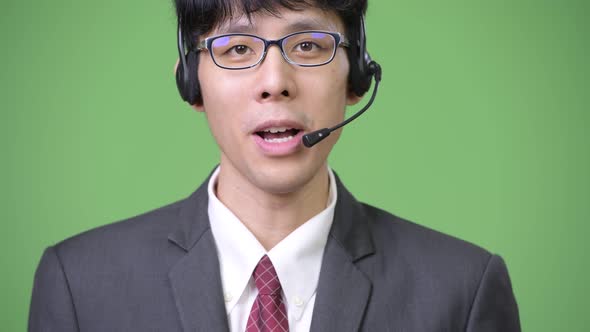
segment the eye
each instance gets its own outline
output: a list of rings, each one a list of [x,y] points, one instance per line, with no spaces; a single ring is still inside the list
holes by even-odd
[[[319,48],[319,45],[313,42],[307,41],[303,41],[305,42],[301,42],[297,45],[296,45],[295,49],[300,51],[307,52],[313,51],[315,49]]]
[[[244,55],[248,53],[250,49],[248,46],[244,45],[236,45],[229,49],[228,52],[233,52],[236,54],[240,55]]]

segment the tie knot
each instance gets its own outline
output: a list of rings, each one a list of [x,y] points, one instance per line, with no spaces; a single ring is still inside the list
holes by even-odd
[[[257,265],[253,273],[254,280],[257,288],[260,294],[265,295],[280,295],[281,287],[276,271],[270,259],[267,255],[264,255]]]

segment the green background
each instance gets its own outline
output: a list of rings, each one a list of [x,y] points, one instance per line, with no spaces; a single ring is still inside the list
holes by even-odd
[[[401,1],[370,0],[367,22],[369,50],[385,71],[382,86],[373,108],[345,131],[329,162],[357,198],[432,228],[466,239],[505,257],[519,304],[523,331],[585,331],[590,324],[588,306],[590,273],[587,259],[590,209],[589,82],[590,1],[467,1]],[[187,196],[205,178],[219,157],[202,114],[190,110],[178,97],[172,73],[177,54],[175,46],[175,16],[168,0],[116,1],[87,1],[75,0],[33,1],[3,0],[0,6],[0,61],[1,223],[0,331],[23,331],[26,324],[33,274],[44,247],[82,231],[146,211]]]

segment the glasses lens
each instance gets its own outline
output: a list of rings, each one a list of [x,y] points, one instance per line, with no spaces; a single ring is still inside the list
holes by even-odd
[[[336,47],[336,41],[334,37],[328,33],[316,32],[302,32],[290,36],[283,41],[283,49],[287,57],[293,62],[302,65],[319,65],[331,61],[335,53]]]
[[[221,36],[213,40],[211,46],[211,52],[216,63],[222,67],[231,68],[245,68],[255,65],[263,55],[264,47],[264,42],[260,39],[252,36],[240,35],[233,35],[229,36]]]

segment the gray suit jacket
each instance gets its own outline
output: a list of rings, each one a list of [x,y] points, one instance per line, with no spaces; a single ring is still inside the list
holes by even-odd
[[[198,190],[186,199],[139,216],[83,233],[46,249],[36,272],[29,317],[29,331],[186,331],[229,331],[214,240],[209,227],[207,185],[206,181]],[[325,250],[310,331],[322,332],[333,331],[520,331],[518,311],[506,267],[501,258],[473,245],[404,220],[376,208],[357,202],[338,179],[338,197],[333,224]]]

